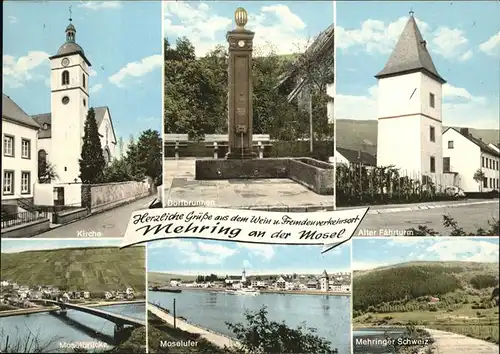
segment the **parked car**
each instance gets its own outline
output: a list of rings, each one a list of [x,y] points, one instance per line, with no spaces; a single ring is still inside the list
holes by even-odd
[[[447,195],[456,198],[465,198],[466,196],[465,192],[460,188],[456,186],[447,186],[445,189],[446,196]]]

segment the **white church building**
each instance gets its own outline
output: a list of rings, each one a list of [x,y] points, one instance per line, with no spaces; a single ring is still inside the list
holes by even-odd
[[[2,105],[2,132],[3,136],[2,177],[2,204],[11,204],[18,199],[33,199],[36,205],[53,205],[57,199],[60,204],[77,204],[81,197],[79,162],[84,134],[84,126],[89,108],[90,99],[89,92],[90,62],[81,46],[76,43],[76,29],[71,20],[65,31],[66,39],[55,55],[50,57],[50,84],[51,112],[29,116],[9,97],[3,94]],[[111,162],[114,156],[117,142],[109,109],[108,107],[94,107],[104,157],[107,163]],[[50,184],[38,184],[38,163],[42,160],[47,160],[53,167],[58,178]]]

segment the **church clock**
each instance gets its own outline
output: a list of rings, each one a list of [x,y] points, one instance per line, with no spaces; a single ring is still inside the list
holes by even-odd
[[[68,58],[64,58],[63,60],[62,58],[61,64],[63,67],[67,67],[69,64],[69,60]]]

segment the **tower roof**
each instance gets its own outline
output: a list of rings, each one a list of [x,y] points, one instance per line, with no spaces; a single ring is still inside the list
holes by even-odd
[[[71,18],[69,18],[70,23],[68,25],[65,30],[66,40],[59,48],[56,55],[49,58],[51,59],[69,55],[76,54],[80,54],[87,64],[91,66],[90,61],[86,57],[83,49],[80,45],[76,43],[76,28],[73,24]]]
[[[427,44],[422,35],[417,25],[412,12],[410,12],[411,15],[402,33],[401,34],[395,47],[384,68],[375,76],[377,79],[415,72],[423,72],[430,76],[442,84],[446,82],[439,74],[434,64],[427,48]]]

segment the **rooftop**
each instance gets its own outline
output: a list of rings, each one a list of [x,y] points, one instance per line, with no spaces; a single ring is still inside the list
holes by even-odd
[[[395,47],[384,68],[375,76],[377,79],[415,72],[423,72],[430,76],[442,84],[446,82],[439,74],[433,62],[427,47],[427,43],[423,38],[412,13]]]

